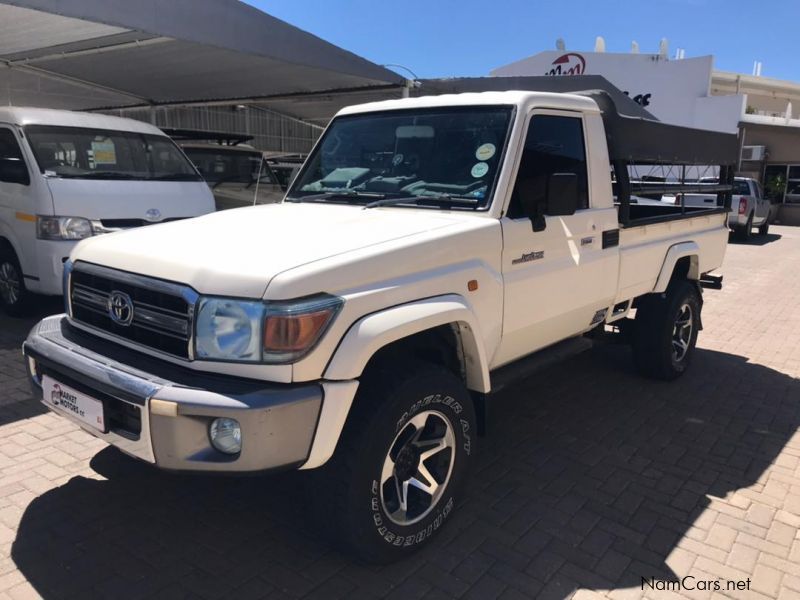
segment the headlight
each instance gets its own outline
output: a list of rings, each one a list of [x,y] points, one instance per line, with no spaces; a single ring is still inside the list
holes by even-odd
[[[324,294],[306,299],[283,302],[273,302],[268,304],[264,323],[263,350],[264,361],[270,363],[285,363],[295,361],[313,349],[337,314],[343,303],[341,298]]]
[[[47,240],[80,240],[92,236],[93,234],[91,222],[87,219],[80,217],[61,217],[37,216],[37,238]]]
[[[203,359],[257,362],[261,361],[261,332],[265,306],[262,302],[215,298],[201,298],[196,321],[196,357]]]
[[[322,293],[317,296],[291,301],[265,302],[206,297],[201,298],[198,305],[195,329],[195,350],[198,359],[279,364],[295,361],[310,351],[323,335],[342,305],[342,299]]]

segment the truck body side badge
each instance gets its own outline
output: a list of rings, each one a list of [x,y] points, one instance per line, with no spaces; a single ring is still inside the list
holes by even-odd
[[[529,262],[540,259],[544,258],[544,251],[535,251],[528,253],[524,253],[519,257],[512,260],[512,265]]]
[[[581,246],[585,246],[593,244],[594,238],[590,236],[589,237],[585,237],[581,239]]]

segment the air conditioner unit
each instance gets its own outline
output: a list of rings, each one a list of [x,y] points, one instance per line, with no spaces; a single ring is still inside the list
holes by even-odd
[[[766,157],[766,147],[762,145],[756,145],[752,146],[742,146],[741,159],[743,161],[763,161]]]

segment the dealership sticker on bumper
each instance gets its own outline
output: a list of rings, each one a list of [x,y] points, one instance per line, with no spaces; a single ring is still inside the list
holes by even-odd
[[[43,396],[45,403],[69,414],[81,421],[101,431],[105,431],[104,415],[102,402],[54,380],[45,375],[42,382]]]

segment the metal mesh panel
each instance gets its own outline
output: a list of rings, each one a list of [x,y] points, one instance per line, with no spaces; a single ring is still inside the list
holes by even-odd
[[[250,107],[220,106],[200,107],[166,107],[122,109],[102,112],[108,114],[130,118],[152,123],[160,127],[222,132],[251,135],[254,139],[249,143],[260,150],[293,153],[308,153],[321,132],[321,127],[305,123],[266,109]]]

